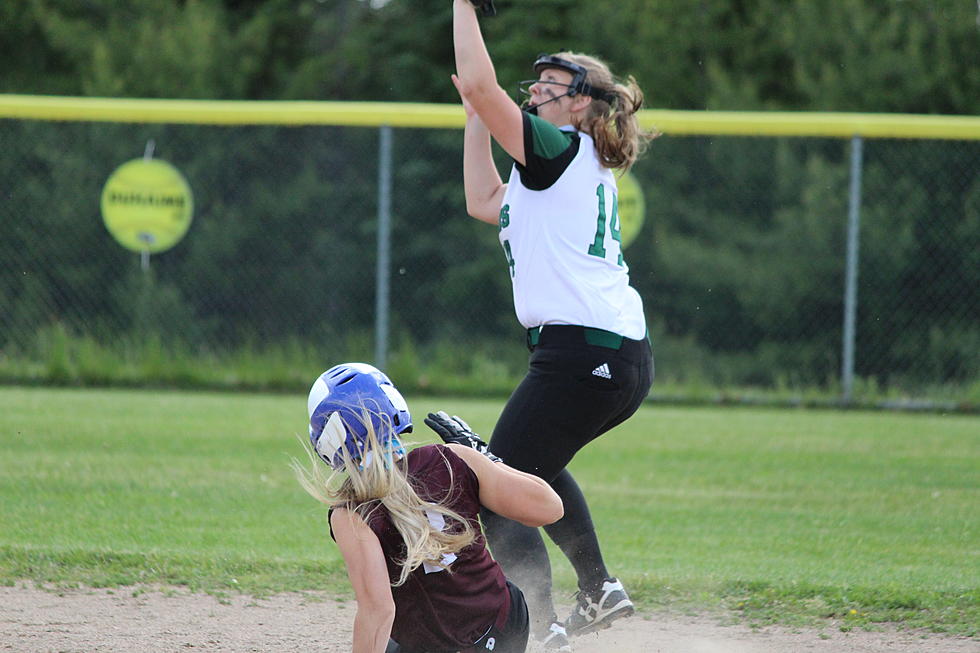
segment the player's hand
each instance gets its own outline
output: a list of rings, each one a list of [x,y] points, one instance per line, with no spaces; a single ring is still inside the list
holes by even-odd
[[[457,416],[450,416],[442,410],[435,413],[429,413],[423,422],[430,428],[446,443],[459,444],[473,449],[495,462],[500,462],[502,459],[490,452],[487,444],[469,426],[463,419]]]
[[[474,117],[478,117],[471,104],[463,96],[460,87],[460,83],[456,74],[452,74],[451,79],[457,90],[459,92],[462,103],[467,119],[470,119]]]

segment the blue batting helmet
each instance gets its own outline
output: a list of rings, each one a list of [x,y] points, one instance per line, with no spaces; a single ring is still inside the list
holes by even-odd
[[[318,456],[334,469],[342,469],[344,465],[343,449],[347,450],[352,460],[360,461],[368,434],[369,421],[384,452],[397,458],[404,454],[404,449],[397,435],[412,430],[411,416],[405,400],[386,375],[373,366],[363,363],[345,363],[330,368],[315,381],[309,393],[308,406],[311,443]]]

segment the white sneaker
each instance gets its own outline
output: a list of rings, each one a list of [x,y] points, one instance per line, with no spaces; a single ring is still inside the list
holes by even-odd
[[[546,631],[537,638],[540,645],[540,649],[544,651],[556,651],[566,653],[570,653],[572,649],[568,640],[565,626],[559,622],[556,621],[551,623]]]
[[[576,636],[592,632],[609,627],[614,620],[632,615],[635,611],[634,606],[620,581],[614,577],[605,581],[600,589],[590,595],[581,589],[576,595],[577,603],[575,608],[564,624],[569,635]]]

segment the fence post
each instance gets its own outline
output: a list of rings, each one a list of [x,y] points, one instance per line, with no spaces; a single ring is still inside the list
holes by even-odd
[[[383,371],[386,366],[389,332],[389,299],[391,206],[392,144],[392,129],[390,125],[380,125],[379,133],[378,216],[377,241],[375,348],[375,366]]]
[[[863,147],[863,139],[858,135],[853,135],[851,142],[851,162],[849,203],[847,236],[843,328],[842,381],[842,400],[845,405],[852,403],[856,331],[857,285],[859,249],[859,240]]]
[[[146,144],[144,151],[144,160],[152,160],[153,154],[155,147],[155,139],[149,139]],[[140,252],[141,269],[145,272],[149,269],[150,259],[149,250],[145,249]]]

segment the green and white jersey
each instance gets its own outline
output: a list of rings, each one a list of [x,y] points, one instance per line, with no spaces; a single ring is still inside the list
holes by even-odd
[[[524,113],[525,166],[514,163],[499,216],[500,238],[510,269],[517,320],[526,328],[552,324],[579,325],[607,330],[632,339],[643,339],[646,329],[641,297],[629,284],[628,268],[622,255],[617,208],[617,185],[612,171],[600,165],[591,136],[570,127],[559,129],[541,118]]]

